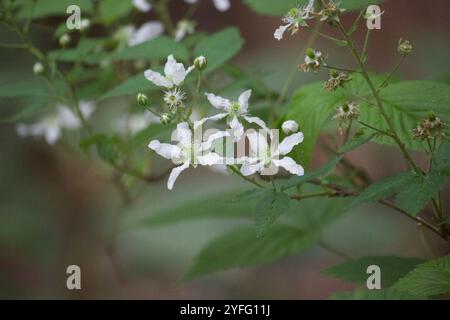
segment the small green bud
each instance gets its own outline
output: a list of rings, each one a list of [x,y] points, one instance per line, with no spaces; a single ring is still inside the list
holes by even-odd
[[[333,78],[338,78],[339,76],[339,72],[337,70],[333,69],[331,70],[330,71],[330,76]]]
[[[59,39],[59,44],[63,47],[65,47],[70,43],[71,39],[69,35],[65,33],[65,34],[62,35]]]
[[[202,55],[194,59],[194,64],[197,69],[201,71],[205,69],[207,66],[207,60],[205,56]]]
[[[398,52],[403,55],[406,55],[412,52],[413,48],[411,43],[409,40],[405,40],[401,38],[400,37],[398,48]]]
[[[43,73],[45,69],[44,65],[40,62],[36,62],[33,66],[33,73],[37,75],[39,75]]]
[[[170,123],[172,119],[172,115],[168,113],[163,113],[165,114],[162,114],[160,118],[160,122],[164,125],[166,125]]]
[[[316,58],[315,57],[315,53],[313,49],[312,48],[308,48],[305,53],[306,53],[306,55],[312,59]]]
[[[148,98],[146,94],[142,93],[138,93],[136,99],[139,105],[143,106],[144,107],[148,105]]]

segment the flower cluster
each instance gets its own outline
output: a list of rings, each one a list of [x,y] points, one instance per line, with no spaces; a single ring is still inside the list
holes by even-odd
[[[237,100],[231,100],[212,93],[205,93],[206,98],[212,106],[221,112],[196,121],[183,114],[187,110],[182,101],[186,95],[181,88],[187,75],[196,67],[200,69],[206,65],[206,58],[202,56],[197,58],[195,65],[186,69],[182,63],[178,63],[172,55],[170,55],[164,69],[164,75],[150,69],[145,72],[145,77],[154,84],[167,89],[164,94],[164,101],[169,110],[159,119],[163,123],[167,123],[178,117],[180,121],[171,137],[177,144],[163,143],[157,140],[152,140],[147,146],[163,157],[171,160],[177,165],[170,174],[167,186],[171,190],[179,174],[190,167],[207,166],[241,165],[240,170],[242,175],[246,176],[259,172],[263,174],[275,174],[278,168],[282,167],[292,174],[303,175],[304,169],[291,158],[286,156],[297,145],[303,141],[303,134],[298,132],[298,124],[291,120],[282,124],[283,130],[286,134],[293,132],[297,132],[289,135],[280,143],[276,145],[274,131],[270,129],[263,120],[249,113],[249,100],[251,96],[251,90],[247,90],[240,94]],[[223,138],[229,138],[234,143],[245,143],[246,138],[249,142],[248,155],[243,154],[235,155],[234,148],[230,154],[216,151],[216,144],[221,145]],[[203,125],[208,121],[218,121],[225,120],[228,129],[224,131],[216,130],[206,138],[202,133]],[[254,124],[259,127],[259,133],[252,129],[249,134],[245,129],[245,124]]]
[[[325,82],[323,86],[325,90],[330,91],[334,91],[345,83],[349,81],[350,79],[347,73],[345,72],[340,72],[336,70],[332,69],[334,70],[330,70],[329,77],[329,79]]]
[[[299,65],[299,68],[305,72],[309,72],[311,68],[313,71],[317,71],[324,62],[324,58],[321,51],[315,50],[311,48],[306,49],[306,53],[303,64]]]
[[[352,102],[348,102],[343,104],[336,107],[336,112],[334,116],[333,115],[333,119],[338,119],[339,123],[339,128],[341,135],[343,132],[343,125],[348,123],[348,122],[358,118],[359,116],[359,107],[356,103]]]
[[[444,128],[445,125],[441,119],[434,113],[429,113],[431,114],[427,118],[420,121],[417,127],[413,130],[413,134],[414,138],[420,140],[424,140],[432,138],[439,138],[443,139],[445,137]]]

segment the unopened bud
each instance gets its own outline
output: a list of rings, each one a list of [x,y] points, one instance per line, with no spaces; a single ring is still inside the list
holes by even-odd
[[[315,57],[315,52],[312,48],[308,48],[305,53],[306,55],[307,56],[311,58],[312,59],[316,58]]]
[[[164,125],[166,125],[170,123],[172,119],[172,118],[171,114],[167,113],[163,113],[165,114],[162,114],[160,118],[160,122]]]
[[[194,59],[194,64],[197,69],[201,71],[205,69],[207,66],[207,60],[205,56],[202,55]]]
[[[43,73],[45,69],[43,64],[40,62],[36,62],[33,66],[33,70],[34,74],[39,75]]]
[[[146,94],[142,93],[138,93],[136,99],[139,105],[143,106],[144,107],[148,105],[148,98]]]
[[[295,133],[299,130],[299,126],[297,122],[292,120],[288,120],[282,123],[282,129],[285,134]]]
[[[59,39],[59,44],[63,47],[65,47],[70,43],[71,39],[69,35],[65,33],[65,34],[62,35]]]
[[[413,48],[411,43],[409,40],[405,40],[401,38],[399,41],[398,50],[399,53],[403,55],[406,55],[412,52]]]

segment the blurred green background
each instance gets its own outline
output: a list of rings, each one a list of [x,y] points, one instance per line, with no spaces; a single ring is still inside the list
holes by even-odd
[[[137,199],[131,207],[122,207],[117,188],[100,178],[101,166],[78,153],[61,146],[51,147],[41,140],[17,138],[13,124],[1,123],[0,182],[0,298],[36,298],[215,299],[239,298],[306,299],[327,299],[333,292],[353,289],[354,285],[321,274],[321,270],[342,260],[337,256],[318,247],[269,265],[223,272],[187,282],[180,281],[200,249],[212,239],[238,225],[251,225],[252,204],[245,210],[241,207],[237,210],[226,200],[250,187],[237,179],[201,168],[184,172],[173,191],[166,190],[166,180],[153,185],[137,184],[131,190]],[[396,49],[399,37],[410,39],[415,48],[398,73],[404,79],[433,79],[450,83],[450,18],[450,1],[391,0],[383,3],[382,29],[373,33],[369,49],[370,68],[378,73],[389,72],[398,60]],[[199,30],[215,31],[229,25],[238,26],[245,40],[244,48],[234,61],[245,70],[263,75],[272,88],[279,90],[285,77],[296,67],[299,51],[309,35],[306,31],[277,43],[272,33],[280,23],[279,19],[255,14],[239,0],[231,0],[231,9],[224,13],[215,10],[210,1],[203,1],[195,17]],[[425,236],[439,248],[441,243],[430,234],[423,235],[413,222],[382,207],[374,205],[361,207],[351,212],[326,230],[326,240],[352,257],[389,254],[428,258],[433,254],[445,254],[444,245],[441,252],[428,252],[419,238]],[[371,144],[351,153],[350,160],[368,170],[374,180],[405,168],[401,156],[393,149]],[[0,48],[0,84],[26,79],[33,81],[33,59],[27,52]],[[51,35],[59,20],[50,19],[41,24],[31,26],[35,42],[43,49],[57,47],[57,42]],[[315,45],[341,65],[352,65],[346,50],[319,40]],[[78,264],[82,271],[82,291],[66,290],[66,266]],[[165,214],[178,216],[179,223],[149,226],[142,223],[143,219]],[[324,76],[296,72],[294,89],[306,82],[318,80]],[[4,119],[19,103],[13,99],[1,99],[0,113]],[[191,221],[186,216],[203,211],[217,211],[217,219]],[[314,215],[315,203],[307,213],[293,206],[288,214],[293,217]],[[318,150],[314,153],[313,168],[326,163],[327,155]],[[109,249],[107,243],[116,221],[118,228],[114,251]],[[99,104],[99,108],[119,109],[122,102],[118,99]],[[182,15],[185,6],[175,4],[171,8],[175,17]],[[0,27],[0,38],[6,42],[12,38],[5,28]],[[221,219],[224,210],[236,213],[236,220]],[[448,208],[450,204],[448,187],[443,197]],[[349,23],[355,14],[345,15],[344,23]],[[363,42],[363,35],[360,31],[357,36]]]

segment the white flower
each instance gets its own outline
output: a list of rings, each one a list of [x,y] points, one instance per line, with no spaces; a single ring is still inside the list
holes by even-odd
[[[243,164],[241,168],[241,173],[245,176],[251,175],[257,172],[263,172],[267,168],[273,168],[282,167],[291,173],[300,176],[304,175],[304,170],[302,166],[298,164],[291,158],[286,156],[280,159],[280,156],[284,156],[292,151],[293,147],[297,145],[303,141],[303,133],[299,132],[286,137],[279,145],[275,147],[272,145],[269,147],[267,143],[266,137],[261,134],[256,132],[253,132],[246,135],[250,144],[250,154],[246,163]]]
[[[133,5],[139,10],[143,12],[147,12],[151,10],[152,9],[152,5],[148,2],[145,0],[132,0]]]
[[[24,137],[32,136],[37,137],[44,136],[48,144],[55,144],[61,136],[62,129],[66,129],[73,130],[81,127],[81,121],[73,111],[68,106],[58,105],[56,111],[44,117],[39,121],[33,124],[23,124],[21,123],[16,126],[16,130],[19,136]],[[84,118],[89,118],[94,110],[95,106],[93,102],[84,102],[80,102],[80,110]]]
[[[169,108],[170,109],[181,105],[186,96],[184,92],[177,88],[176,88],[165,91],[165,92],[163,100],[164,100]]]
[[[230,0],[213,0],[215,6],[217,10],[222,11],[227,11],[230,7]],[[198,0],[186,0],[184,1],[190,4],[193,4],[198,2]]]
[[[274,38],[278,40],[282,39],[284,34],[287,29],[291,29],[291,34],[295,34],[298,30],[300,26],[307,26],[306,20],[313,19],[312,13],[314,8],[314,0],[309,0],[309,3],[306,5],[300,6],[296,8],[292,8],[282,19],[285,24],[276,29],[274,33]]]
[[[207,118],[204,118],[203,121],[210,120],[219,120],[228,117],[227,121],[229,126],[233,131],[232,135],[235,142],[241,138],[244,132],[244,128],[241,122],[243,119],[250,123],[255,123],[270,134],[271,132],[263,120],[255,116],[250,116],[248,113],[248,102],[251,95],[251,90],[247,90],[240,95],[237,101],[232,101],[210,93],[205,93],[211,105],[224,112]]]
[[[320,68],[324,61],[323,55],[321,51],[315,50],[309,48],[306,50],[306,54],[304,60],[304,64],[301,64],[300,67],[304,72],[308,72],[311,67],[314,71]]]
[[[178,62],[174,59],[173,55],[170,55],[167,60],[164,69],[165,76],[161,75],[161,74],[150,69],[145,71],[144,75],[147,79],[155,84],[155,85],[165,87],[170,89],[177,86],[181,85],[185,79],[185,78],[194,68],[194,66],[191,66],[186,70],[183,64]]]
[[[44,69],[45,69],[43,64],[40,62],[36,62],[33,66],[33,73],[37,75],[41,74],[42,72],[43,74]]]
[[[151,124],[160,122],[159,117],[158,117],[149,111],[145,111],[144,113],[136,113],[128,115],[124,115],[117,120],[116,125],[120,132],[127,133],[135,134],[140,131],[146,128]]]
[[[86,30],[90,27],[91,23],[91,21],[89,19],[85,18],[80,21],[80,30],[82,31]]]
[[[294,133],[295,133],[299,130],[299,126],[297,122],[293,120],[288,120],[282,123],[282,129],[285,134]]]
[[[195,30],[195,23],[191,21],[183,19],[184,20],[180,20],[177,24],[177,27],[175,33],[175,40],[178,42],[182,40],[186,35],[193,34]]]
[[[157,21],[151,21],[146,23],[144,23],[137,31],[133,26],[130,30],[129,28],[128,43],[129,46],[134,46],[142,43],[156,38],[160,36],[164,32],[164,28],[163,24]]]
[[[215,165],[221,163],[223,159],[216,153],[209,151],[214,141],[229,135],[227,132],[220,131],[212,135],[204,142],[196,140],[186,121],[178,124],[177,128],[174,133],[175,139],[179,143],[175,145],[163,143],[157,140],[153,140],[149,143],[148,147],[163,157],[171,160],[176,164],[181,164],[172,170],[168,180],[167,186],[170,191],[181,172],[192,166],[195,168],[198,164],[209,166]]]

